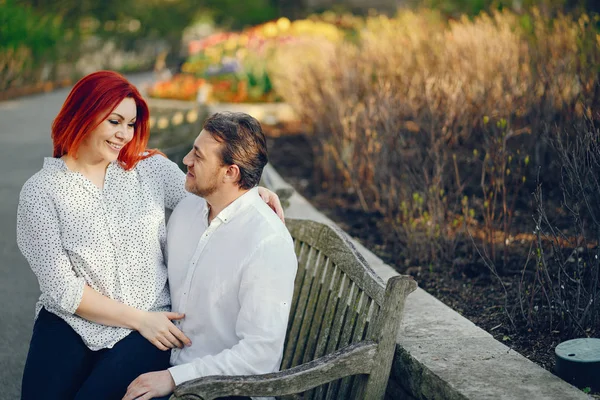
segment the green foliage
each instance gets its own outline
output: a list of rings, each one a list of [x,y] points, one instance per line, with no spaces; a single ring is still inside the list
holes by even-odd
[[[414,4],[422,7],[440,10],[443,14],[456,16],[457,15],[466,14],[472,16],[479,14],[482,11],[490,10],[497,2],[493,0],[425,0],[416,2]]]
[[[42,14],[34,10],[30,7],[17,4],[15,0],[5,0],[0,3],[0,51],[10,49],[14,51],[21,47],[25,47],[31,50],[32,54],[38,59],[48,54],[50,54],[60,40],[63,33],[60,18],[53,14]]]
[[[595,0],[413,0],[410,4],[415,7],[420,7],[436,9],[446,15],[453,17],[457,17],[463,15],[474,16],[484,12],[488,12],[493,10],[512,9],[519,11],[523,9],[529,9],[532,7],[539,7],[544,13],[552,15],[559,12],[578,10],[590,12],[599,12],[600,9]]]
[[[230,27],[232,29],[239,29],[271,20],[281,16],[277,5],[278,1],[272,0],[253,0],[241,2],[237,0],[204,0],[202,3],[203,8],[209,12],[213,17],[216,23]]]
[[[148,40],[158,39],[167,40],[172,49],[171,54],[177,54],[183,30],[202,15],[211,15],[216,22],[236,29],[273,19],[278,16],[277,2],[273,0],[257,0],[242,2],[231,0],[204,0],[199,2],[184,0],[106,0],[101,2],[93,0],[20,0],[18,8],[31,14],[42,15],[51,20],[53,15],[62,25],[65,34],[73,38],[85,39],[89,35],[114,40],[127,49],[134,48],[138,39]],[[34,26],[41,32],[48,33],[48,23],[42,21]],[[16,0],[8,0],[5,5],[15,9]],[[23,32],[13,34],[16,41],[23,37]],[[48,40],[61,38],[50,34]],[[12,18],[16,26],[18,18]],[[41,47],[49,44],[40,42]],[[20,24],[22,32],[26,27]]]
[[[91,34],[107,37],[119,37],[123,42],[138,38],[166,38],[175,42],[180,40],[182,30],[194,20],[200,7],[196,2],[180,0],[106,0],[101,2],[89,0],[25,0],[21,2],[43,14],[59,15],[66,29],[83,36]]]
[[[129,0],[132,4],[132,8],[129,14],[132,18],[138,19],[141,23],[141,28],[138,34],[140,36],[150,35],[154,37],[168,38],[174,40],[179,40],[182,32],[185,27],[191,24],[198,15],[199,11],[198,3],[192,1],[182,0],[173,0],[169,1],[161,0],[140,1],[134,0]]]
[[[27,80],[36,80],[41,70],[47,66],[49,61],[55,60],[59,56],[58,48],[65,35],[60,16],[50,13],[41,13],[29,6],[18,3],[13,0],[0,0],[0,91],[12,86],[15,82],[19,84]]]

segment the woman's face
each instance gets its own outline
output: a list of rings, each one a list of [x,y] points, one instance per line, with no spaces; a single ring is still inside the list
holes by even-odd
[[[137,107],[134,99],[127,97],[121,101],[113,111],[89,134],[84,138],[77,152],[78,158],[82,157],[94,163],[101,163],[106,162],[107,164],[116,160],[122,148],[133,138],[134,132],[134,127],[137,115]]]

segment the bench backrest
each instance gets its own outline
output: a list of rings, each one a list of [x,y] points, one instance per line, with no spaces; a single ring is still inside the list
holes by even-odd
[[[389,319],[387,326],[399,325],[402,310],[395,310],[391,307],[383,307],[386,300],[386,285],[367,264],[342,231],[336,228],[312,221],[302,220],[288,220],[286,224],[292,235],[299,264],[295,284],[294,294],[281,369],[287,369],[316,359],[351,344],[367,340],[379,341],[386,327],[385,320]],[[370,376],[362,375],[351,377],[318,387],[305,394],[304,398],[349,398],[358,393],[363,393]],[[391,339],[395,344],[395,330]],[[408,292],[414,290],[415,285]]]

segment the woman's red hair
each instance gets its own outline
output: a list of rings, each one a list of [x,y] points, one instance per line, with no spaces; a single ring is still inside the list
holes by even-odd
[[[52,125],[53,157],[59,158],[66,154],[76,157],[77,151],[83,139],[99,125],[116,107],[126,96],[135,100],[137,112],[133,138],[119,153],[118,160],[127,171],[134,168],[139,161],[159,152],[155,150],[147,151],[146,147],[149,139],[149,110],[147,104],[137,89],[121,75],[112,71],[98,71],[84,77],[75,84]]]

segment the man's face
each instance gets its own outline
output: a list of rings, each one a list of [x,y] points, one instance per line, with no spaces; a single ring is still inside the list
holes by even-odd
[[[221,144],[214,139],[211,134],[203,129],[200,134],[196,139],[193,147],[189,153],[184,157],[183,161],[188,170],[186,177],[185,189],[189,192],[204,198],[211,195],[218,190],[223,181],[223,177],[228,167],[222,164],[221,155]]]

